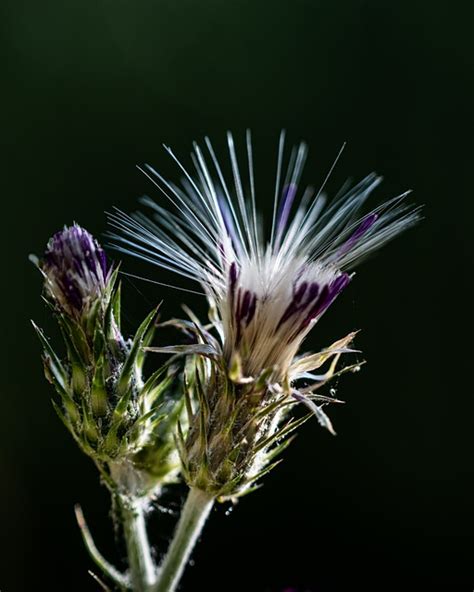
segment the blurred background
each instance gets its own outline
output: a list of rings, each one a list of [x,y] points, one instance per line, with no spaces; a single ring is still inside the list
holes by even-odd
[[[119,564],[125,552],[114,536],[107,492],[99,483],[93,464],[80,453],[49,404],[53,393],[42,374],[39,345],[28,321],[32,318],[56,338],[55,326],[40,299],[41,279],[26,256],[42,252],[49,237],[63,225],[76,221],[101,238],[107,229],[105,212],[115,206],[131,212],[142,194],[161,198],[134,164],[148,162],[174,180],[180,173],[162,148],[164,142],[187,162],[192,140],[209,135],[223,154],[227,128],[243,143],[246,126],[253,130],[257,178],[270,189],[259,194],[261,209],[269,210],[279,130],[286,127],[290,141],[306,140],[311,148],[303,182],[321,184],[344,140],[349,143],[327,186],[333,194],[348,176],[357,179],[374,170],[386,177],[371,203],[413,188],[413,202],[425,205],[425,220],[358,269],[356,278],[314,331],[306,347],[317,350],[354,329],[362,329],[356,340],[368,363],[359,374],[345,376],[334,386],[347,405],[331,409],[336,438],[309,421],[261,490],[243,500],[229,514],[227,506],[215,509],[183,582],[182,590],[270,592],[366,589],[471,590],[474,584],[472,502],[473,498],[472,299],[472,113],[473,83],[472,8],[470,2],[339,0],[216,1],[160,0],[74,2],[3,0],[1,7],[2,51],[1,134],[5,150],[2,160],[3,277],[2,367],[0,453],[0,591],[9,592],[28,590],[94,591],[100,588],[86,573],[91,567],[73,517],[73,503],[81,502],[100,550]],[[131,332],[149,308],[164,298],[164,315],[179,314],[182,300],[204,314],[204,303],[184,294],[136,280],[124,280],[126,326]],[[179,488],[167,494],[150,525],[152,539],[163,551],[185,491]],[[159,271],[128,258],[122,269],[154,279]]]

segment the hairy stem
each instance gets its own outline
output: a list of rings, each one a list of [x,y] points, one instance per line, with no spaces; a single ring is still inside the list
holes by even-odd
[[[147,502],[138,499],[121,496],[120,501],[124,533],[126,543],[129,567],[130,582],[133,592],[147,592],[154,583],[156,578],[155,574],[156,570],[151,556],[151,552],[146,531],[145,518],[145,513]]]
[[[151,588],[151,592],[174,592],[178,584],[195,545],[214,503],[214,498],[208,494],[196,488],[191,488],[181,514],[174,536],[167,553],[160,567],[156,584]]]

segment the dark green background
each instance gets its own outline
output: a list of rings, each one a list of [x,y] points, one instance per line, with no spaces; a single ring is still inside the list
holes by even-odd
[[[359,374],[343,377],[337,393],[349,402],[331,413],[339,436],[334,439],[314,422],[306,425],[279,468],[265,480],[265,488],[242,501],[229,517],[221,507],[214,512],[182,590],[273,592],[291,586],[316,591],[374,587],[383,591],[396,581],[400,590],[469,590],[473,588],[472,505],[473,496],[472,311],[472,22],[471,2],[289,1],[52,1],[4,0],[1,7],[2,49],[1,136],[6,148],[2,176],[2,366],[0,452],[0,518],[1,522],[0,589],[4,592],[35,590],[85,591],[98,589],[85,571],[91,567],[74,522],[72,505],[80,500],[103,552],[119,561],[124,551],[114,543],[107,496],[87,458],[81,455],[55,416],[49,401],[52,392],[42,377],[38,345],[28,322],[31,317],[55,336],[54,326],[40,299],[40,278],[26,258],[29,252],[41,253],[50,234],[74,219],[99,236],[106,230],[105,211],[116,205],[130,212],[143,192],[159,198],[134,165],[147,161],[171,176],[179,174],[161,147],[164,141],[185,157],[193,140],[209,134],[223,150],[226,128],[241,136],[248,125],[254,132],[259,178],[273,179],[278,132],[284,126],[293,140],[306,139],[311,149],[304,181],[318,183],[324,178],[343,140],[349,144],[327,188],[333,192],[347,176],[359,177],[375,169],[387,178],[377,198],[381,199],[413,187],[413,201],[425,204],[425,221],[361,267],[355,280],[315,330],[307,347],[319,348],[355,328],[363,329],[356,341],[369,362]],[[203,304],[142,282],[126,283],[127,327],[131,330],[150,306],[163,298],[165,315],[177,313],[182,299],[204,312]],[[152,538],[163,550],[174,518],[160,513],[152,524]],[[156,278],[160,272],[127,259],[123,269]],[[175,511],[185,490],[179,490],[163,503]],[[261,206],[268,209],[271,194],[262,194]]]

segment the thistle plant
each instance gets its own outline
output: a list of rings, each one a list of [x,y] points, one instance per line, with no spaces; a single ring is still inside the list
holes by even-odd
[[[419,219],[418,212],[405,203],[406,192],[363,214],[366,201],[382,180],[373,173],[351,187],[345,185],[333,200],[328,201],[322,190],[298,190],[307,151],[304,142],[292,150],[287,167],[284,171],[285,134],[280,135],[271,225],[267,232],[258,214],[251,137],[246,133],[246,178],[242,177],[232,134],[227,136],[231,173],[230,181],[224,174],[209,138],[205,139],[207,154],[195,143],[191,156],[196,174],[189,173],[168,147],[183,176],[181,184],[170,183],[148,164],[142,170],[176,209],[172,212],[146,197],[142,202],[154,211],[151,219],[140,213],[129,216],[118,211],[111,215],[112,224],[120,231],[113,235],[117,248],[200,284],[210,307],[210,323],[204,326],[191,312],[189,320],[174,320],[175,325],[195,337],[194,344],[147,349],[186,357],[185,390],[188,431],[178,422],[176,442],[180,457],[182,474],[190,490],[171,545],[160,567],[158,579],[153,589],[159,592],[175,590],[186,563],[215,500],[234,500],[252,490],[263,475],[275,467],[275,457],[291,442],[290,435],[313,414],[328,431],[335,432],[324,408],[337,400],[319,392],[322,386],[340,372],[357,369],[358,365],[336,368],[341,355],[352,352],[353,332],[318,353],[298,354],[305,337],[352,280],[354,266]],[[294,417],[291,410],[303,404],[310,414]]]
[[[79,225],[64,228],[50,239],[44,257],[35,261],[44,278],[44,298],[59,325],[65,346],[65,355],[57,354],[41,329],[34,325],[43,349],[44,372],[58,394],[52,405],[82,451],[92,459],[111,494],[117,523],[121,526],[127,547],[129,570],[124,574],[108,563],[97,550],[79,507],[75,510],[86,547],[99,568],[119,589],[140,592],[173,592],[215,501],[235,501],[260,486],[261,479],[281,461],[280,454],[290,444],[298,428],[312,416],[333,435],[335,431],[326,410],[329,405],[343,402],[323,387],[337,375],[359,369],[361,362],[338,365],[341,357],[353,353],[354,331],[316,353],[300,353],[304,339],[354,278],[353,269],[369,255],[419,220],[419,211],[406,203],[407,192],[371,209],[364,206],[381,180],[373,173],[352,186],[345,184],[332,200],[326,199],[324,188],[299,190],[307,149],[304,142],[293,148],[285,166],[285,133],[279,141],[271,223],[267,227],[258,213],[251,136],[246,132],[245,173],[243,177],[232,134],[227,136],[231,176],[225,174],[209,139],[205,139],[206,151],[194,143],[192,175],[167,147],[183,176],[179,185],[167,180],[147,164],[142,170],[172,204],[172,211],[145,197],[142,202],[153,210],[151,218],[139,212],[131,216],[117,210],[112,216],[114,247],[197,283],[202,292],[176,285],[186,291],[205,295],[209,306],[209,320],[204,323],[186,306],[187,318],[160,322],[186,335],[185,344],[154,346],[153,339],[157,326],[158,309],[151,311],[130,339],[123,336],[121,325],[121,293],[118,267],[110,264],[98,242]],[[155,566],[146,528],[146,516],[165,485],[174,483],[181,477],[190,489],[168,550],[159,566]],[[149,351],[169,354],[167,362],[145,378],[144,363]]]
[[[104,482],[110,490],[117,510],[117,520],[123,525],[127,546],[130,569],[129,574],[121,574],[98,553],[83,518],[81,509],[77,507],[77,515],[88,550],[101,569],[121,588],[132,586],[134,590],[144,590],[155,578],[155,570],[146,534],[145,515],[152,499],[159,495],[162,485],[176,481],[180,466],[174,445],[173,434],[182,409],[181,396],[176,384],[177,365],[170,362],[157,370],[146,380],[142,377],[146,352],[143,347],[151,343],[156,326],[157,309],[150,312],[131,339],[125,339],[121,332],[121,291],[117,280],[118,268],[110,266],[100,245],[86,230],[75,224],[55,234],[50,240],[43,258],[36,262],[44,278],[44,297],[58,323],[65,343],[66,357],[58,355],[41,329],[34,325],[43,348],[43,362],[46,378],[54,385],[60,402],[52,401],[56,412],[79,446],[95,463]]]

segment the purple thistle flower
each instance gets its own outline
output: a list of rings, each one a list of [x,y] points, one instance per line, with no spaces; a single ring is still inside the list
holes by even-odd
[[[47,292],[59,305],[65,312],[75,318],[79,318],[101,297],[104,292],[110,272],[104,251],[91,234],[77,224],[73,224],[56,233],[49,241],[43,258],[40,265],[45,277],[45,287]]]
[[[223,352],[228,362],[239,354],[245,375],[256,377],[263,368],[278,367],[275,378],[279,380],[288,374],[291,364],[308,332],[350,282],[352,268],[362,260],[418,220],[418,211],[404,204],[405,193],[363,214],[364,205],[382,179],[371,174],[327,204],[322,189],[316,192],[309,189],[300,193],[298,187],[307,152],[306,144],[302,143],[293,151],[286,172],[283,168],[285,134],[280,137],[271,229],[266,236],[257,214],[251,138],[247,132],[246,153],[248,192],[244,186],[232,135],[228,133],[228,144],[233,180],[226,179],[209,139],[205,140],[208,156],[195,143],[192,158],[198,174],[194,177],[188,173],[171,151],[167,149],[186,177],[181,187],[169,182],[148,165],[143,171],[179,211],[172,213],[148,199],[144,202],[155,210],[154,223],[141,214],[131,217],[119,212],[111,216],[113,225],[123,234],[114,236],[120,243],[119,249],[200,283],[212,303],[216,303],[220,318],[219,334],[223,336]]]

